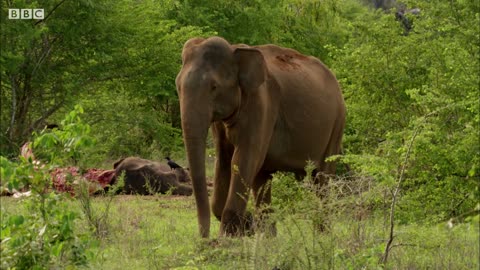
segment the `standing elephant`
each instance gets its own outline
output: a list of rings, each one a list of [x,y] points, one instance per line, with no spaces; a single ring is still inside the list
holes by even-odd
[[[232,45],[219,36],[206,39],[193,37],[184,44],[182,55],[182,67],[176,79],[176,85],[180,102],[182,127],[196,202],[200,234],[204,237],[209,237],[210,213],[205,174],[205,149],[208,130],[211,126],[215,142],[216,156],[212,212],[221,223],[220,235],[242,235],[248,222],[246,207],[249,194],[252,189],[256,207],[268,206],[271,202],[271,189],[268,183],[272,173],[280,170],[302,174],[307,160],[312,160],[318,172],[329,174],[335,173],[335,164],[324,160],[329,156],[340,153],[346,110],[340,87],[333,73],[317,58],[305,56],[294,50],[273,45],[250,46],[244,45]]]
[[[166,193],[171,189],[173,195],[192,195],[192,188],[184,183],[191,181],[187,171],[181,167],[172,171],[168,165],[136,157],[129,157],[115,162],[114,166],[115,172],[113,184],[117,181],[117,178],[124,174],[124,186],[123,191],[128,194],[136,194],[147,195],[158,192],[162,193]]]

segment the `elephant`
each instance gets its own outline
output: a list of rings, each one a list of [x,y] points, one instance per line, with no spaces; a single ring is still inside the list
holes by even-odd
[[[210,207],[205,174],[205,155],[207,132],[211,128],[216,151],[215,169],[211,210],[220,223],[220,236],[243,236],[248,228],[250,214],[245,211],[250,191],[252,190],[256,208],[267,213],[271,200],[271,174],[277,171],[289,171],[301,176],[308,160],[312,161],[320,175],[330,175],[336,172],[335,162],[325,162],[326,158],[340,153],[346,114],[346,108],[339,84],[334,74],[317,58],[303,55],[296,50],[272,45],[249,46],[244,44],[233,45],[221,37],[197,38],[188,39],[182,50],[182,66],[176,78],[176,86],[180,107],[182,132],[191,175],[200,235],[207,238],[210,232]],[[327,180],[320,177],[316,181],[319,185]]]
[[[114,163],[115,174],[112,181],[112,185],[116,183],[118,178],[125,172],[123,192],[127,194],[137,194],[146,195],[159,192],[162,193],[166,193],[171,189],[173,195],[181,195],[190,196],[193,192],[191,186],[186,184],[190,181],[190,177],[186,169],[180,168],[173,170],[172,171],[168,165],[136,157],[127,157],[129,158],[122,159]]]

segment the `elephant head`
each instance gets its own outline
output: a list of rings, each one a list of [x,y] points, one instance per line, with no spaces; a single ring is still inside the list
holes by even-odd
[[[245,93],[241,91],[253,88],[264,82],[264,78],[266,73],[262,54],[258,50],[250,48],[245,45],[233,46],[223,39],[218,37],[212,37],[208,39],[198,38],[191,39],[185,43],[182,54],[182,68],[175,81],[180,102],[183,135],[186,148],[196,202],[201,235],[206,238],[209,234],[210,220],[210,213],[205,174],[205,144],[208,130],[212,122],[222,121],[226,124],[234,124],[235,115],[239,108],[242,97]]]
[[[189,170],[188,168],[178,168],[174,170],[173,171],[176,176],[177,180],[181,183],[190,183],[191,181]]]

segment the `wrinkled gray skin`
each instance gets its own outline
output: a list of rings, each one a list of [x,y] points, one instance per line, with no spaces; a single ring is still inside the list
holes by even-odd
[[[135,157],[129,157],[115,162],[114,166],[115,172],[113,183],[115,183],[117,178],[124,172],[125,172],[123,191],[127,194],[135,194],[146,195],[158,193],[162,193],[164,194],[171,190],[173,195],[192,195],[192,187],[185,184],[191,181],[188,172],[184,169],[180,168],[172,171],[168,165],[148,160]]]
[[[205,151],[207,134],[210,126],[215,141],[216,155],[212,212],[221,222],[220,235],[243,235],[251,223],[245,209],[249,195],[252,190],[256,208],[267,209],[271,201],[271,189],[268,183],[274,171],[292,171],[301,177],[307,160],[312,160],[318,172],[335,174],[335,163],[325,161],[326,157],[340,153],[345,117],[345,105],[337,80],[330,70],[316,58],[303,55],[294,50],[271,45],[252,46],[231,44],[219,37],[206,38],[193,38],[185,43],[182,54],[182,67],[176,79],[176,84],[180,102],[182,127],[196,202],[200,234],[204,237],[209,237],[210,213],[205,174]],[[318,177],[318,183],[326,182],[324,177]]]

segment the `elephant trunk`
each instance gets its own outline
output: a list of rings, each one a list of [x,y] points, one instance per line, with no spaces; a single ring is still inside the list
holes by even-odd
[[[208,117],[201,117],[201,114],[190,112],[186,112],[182,109],[182,125],[183,135],[187,153],[187,156],[190,168],[190,174],[193,186],[193,192],[195,197],[197,208],[197,214],[199,226],[201,236],[205,238],[209,237],[210,225],[210,211],[208,194],[206,182],[205,169],[205,161],[206,139],[208,131],[209,123]]]

